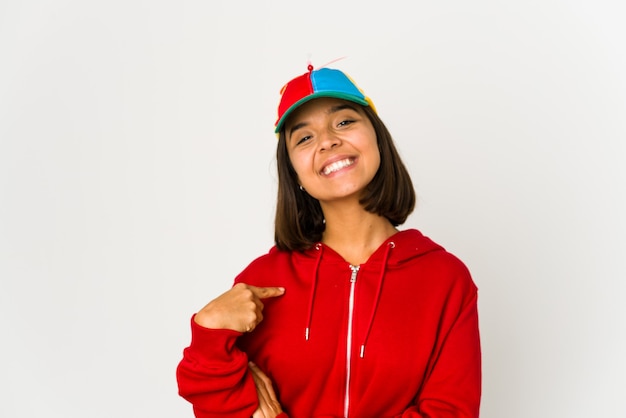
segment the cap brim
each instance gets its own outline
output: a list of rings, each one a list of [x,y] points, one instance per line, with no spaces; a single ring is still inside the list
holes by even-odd
[[[320,91],[309,95],[297,101],[285,111],[280,119],[276,124],[275,133],[279,133],[283,126],[286,120],[298,107],[307,102],[314,99],[328,97],[333,98],[337,98],[357,103],[364,106],[369,106],[370,102],[365,98],[354,95],[333,91]]]

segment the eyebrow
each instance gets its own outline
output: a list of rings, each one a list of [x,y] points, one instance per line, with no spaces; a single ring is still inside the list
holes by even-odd
[[[352,110],[358,113],[358,112],[357,108],[350,104],[345,103],[347,104],[342,104],[330,107],[327,112],[328,115],[347,109]],[[308,123],[306,122],[302,122],[293,126],[289,131],[289,138],[296,131],[308,125]]]

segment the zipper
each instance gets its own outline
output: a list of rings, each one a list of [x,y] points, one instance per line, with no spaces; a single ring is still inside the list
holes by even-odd
[[[357,276],[360,266],[355,266],[351,265],[349,266],[352,271],[350,279],[350,289],[348,313],[348,327],[347,334],[346,357],[346,381],[344,407],[344,418],[348,418],[348,414],[350,401],[349,396],[351,370],[352,334],[353,322],[354,300]]]

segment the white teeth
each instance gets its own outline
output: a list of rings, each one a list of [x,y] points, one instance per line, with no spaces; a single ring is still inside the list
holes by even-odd
[[[323,169],[322,174],[324,175],[328,175],[339,170],[343,168],[351,165],[355,162],[354,161],[353,159],[348,158],[348,159],[343,160],[335,162],[329,165]]]

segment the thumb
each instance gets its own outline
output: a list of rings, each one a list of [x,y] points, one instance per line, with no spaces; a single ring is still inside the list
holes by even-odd
[[[274,297],[282,296],[285,292],[285,287],[261,287],[249,286],[253,293],[260,299]]]

